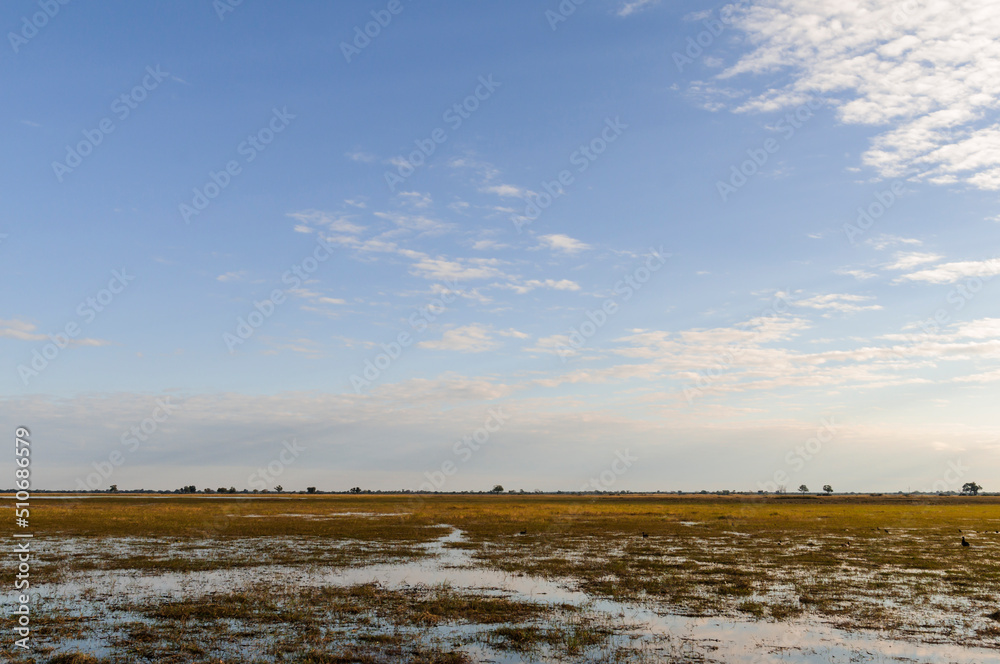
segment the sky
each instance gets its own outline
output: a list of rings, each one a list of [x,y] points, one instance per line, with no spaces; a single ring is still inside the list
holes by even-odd
[[[32,430],[35,489],[182,487],[486,490],[773,490],[830,485],[837,491],[957,490],[972,480],[991,490],[1000,470],[1000,428],[995,417],[1000,377],[1000,216],[1000,7],[989,0],[752,0],[733,4],[644,0],[262,2],[258,0],[98,4],[16,0],[0,7],[4,90],[0,206],[0,428]]]

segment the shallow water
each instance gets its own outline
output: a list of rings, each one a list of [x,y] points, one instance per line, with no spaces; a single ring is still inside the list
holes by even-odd
[[[380,564],[350,568],[268,566],[251,568],[157,574],[132,570],[99,571],[74,574],[63,582],[36,586],[44,602],[75,606],[82,613],[89,613],[107,601],[136,601],[196,596],[206,592],[225,592],[266,579],[273,583],[307,586],[376,583],[389,590],[446,584],[455,590],[507,595],[512,599],[584,607],[589,614],[596,614],[617,628],[611,643],[645,653],[645,660],[657,661],[660,649],[675,654],[686,648],[707,655],[708,660],[737,664],[762,664],[787,662],[834,664],[853,662],[952,664],[1000,664],[1000,652],[986,649],[902,641],[874,631],[846,631],[810,619],[776,622],[665,615],[645,605],[595,598],[562,582],[479,567],[466,548],[448,546],[465,540],[462,532],[453,528],[449,533],[426,545],[429,556],[402,564]],[[543,654],[531,657],[499,651],[480,644],[461,647],[485,662],[550,662]],[[420,629],[424,636],[446,640],[483,630],[481,625],[450,626]],[[51,543],[63,554],[80,550],[72,543]],[[602,646],[587,651],[587,659],[601,661]],[[84,650],[97,654],[100,645],[91,641],[93,647]],[[295,540],[287,540],[287,546],[295,548]]]

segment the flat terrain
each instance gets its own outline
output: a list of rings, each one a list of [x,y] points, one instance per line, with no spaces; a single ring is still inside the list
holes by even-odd
[[[107,495],[78,499],[32,499],[32,526],[38,559],[33,564],[35,652],[11,655],[19,662],[235,662],[712,661],[848,661],[855,651],[877,652],[886,642],[910,644],[925,661],[986,661],[983,654],[1000,662],[1000,499],[993,497],[854,497],[474,495],[448,496],[380,495],[336,496],[285,494],[258,497]],[[747,634],[729,645],[704,636],[716,628]],[[800,658],[756,659],[762,649],[774,656],[777,641]],[[810,639],[835,642],[824,650],[804,650]],[[8,610],[1,628],[11,634]]]

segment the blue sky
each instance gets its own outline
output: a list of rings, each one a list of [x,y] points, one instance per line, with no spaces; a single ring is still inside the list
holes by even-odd
[[[768,0],[733,5],[645,0],[568,3],[220,3],[9,3],[3,7],[6,145],[0,270],[6,284],[0,316],[2,425],[27,425],[44,444],[34,464],[39,487],[105,486],[167,488],[188,484],[247,487],[293,438],[304,451],[274,476],[285,488],[480,488],[574,489],[590,483],[611,490],[833,487],[844,490],[953,489],[1000,471],[1000,435],[993,416],[1000,377],[999,258],[1000,127],[996,115],[999,12],[986,1],[826,3]],[[144,441],[128,436],[145,421]]]

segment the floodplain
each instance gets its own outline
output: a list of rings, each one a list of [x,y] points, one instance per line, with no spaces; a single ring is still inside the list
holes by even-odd
[[[34,559],[32,569],[33,651],[9,652],[16,663],[87,664],[146,662],[283,662],[307,664],[403,662],[446,663],[499,662],[969,662],[1000,662],[1000,498],[943,496],[574,495],[528,494],[194,495],[104,494],[39,498],[32,505]],[[6,594],[2,629],[10,634],[12,595]]]

